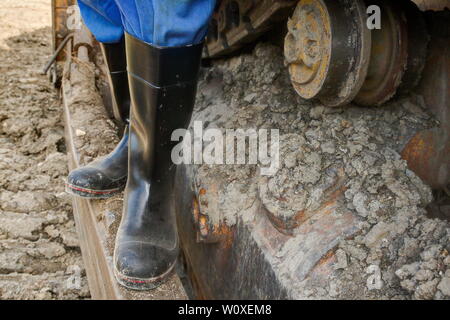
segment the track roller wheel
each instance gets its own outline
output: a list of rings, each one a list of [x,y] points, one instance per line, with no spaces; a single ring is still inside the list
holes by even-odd
[[[318,98],[324,105],[332,107],[343,105],[353,100],[363,83],[367,73],[371,48],[371,32],[366,26],[366,6],[362,0],[302,0],[298,4],[291,18],[288,22],[288,33],[285,39],[284,52],[293,87],[300,96],[306,99]]]

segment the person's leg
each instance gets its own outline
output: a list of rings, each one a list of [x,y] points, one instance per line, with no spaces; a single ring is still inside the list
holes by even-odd
[[[123,37],[124,31],[120,12],[115,0],[77,0],[78,4],[83,21],[97,40],[102,43],[118,43]]]
[[[108,76],[113,104],[114,118],[123,122],[128,122],[130,104],[130,100],[126,67],[126,59],[124,33],[122,26],[120,12],[114,0],[79,0],[78,2],[83,20],[100,44],[108,70]],[[67,177],[66,190],[70,193],[81,197],[100,198],[109,197],[121,191],[126,184],[128,165],[128,128],[126,128],[123,138],[113,152],[104,158],[72,171]]]
[[[123,37],[118,43],[99,43],[102,51],[108,71],[108,78],[111,90],[113,113],[115,119],[123,124],[127,124],[129,119],[130,103],[130,97],[129,93],[125,45],[125,38]]]
[[[215,0],[186,0],[180,1],[158,0],[137,1],[117,0],[124,22],[128,72],[132,105],[130,114],[129,167],[122,219],[117,235],[114,256],[114,269],[117,280],[126,287],[141,290],[154,288],[164,281],[174,266],[178,253],[178,242],[172,203],[174,176],[176,168],[171,159],[171,152],[176,142],[171,142],[171,135],[174,130],[188,127],[195,100],[197,81],[204,39],[207,29],[207,25],[215,4]]]
[[[122,16],[123,26],[127,33],[140,40],[156,46],[170,47],[191,45],[199,43],[203,41],[206,35],[209,21],[215,6],[217,0],[184,0],[180,1],[176,0],[116,0],[118,6]]]

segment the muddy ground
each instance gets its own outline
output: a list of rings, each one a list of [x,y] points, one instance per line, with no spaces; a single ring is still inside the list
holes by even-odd
[[[90,296],[72,213],[71,199],[64,191],[64,179],[67,174],[67,163],[62,120],[62,112],[57,92],[49,82],[47,77],[39,73],[51,53],[51,19],[50,0],[18,1],[2,0],[0,4],[0,299],[84,299]]]

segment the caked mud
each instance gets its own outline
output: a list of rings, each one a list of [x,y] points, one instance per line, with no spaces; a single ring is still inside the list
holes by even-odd
[[[46,76],[41,75],[40,71],[51,53],[50,1],[44,0],[19,3],[7,0],[0,4],[0,178],[0,299],[84,299],[90,296],[72,213],[71,198],[64,191],[64,179],[67,174],[67,162],[62,121],[62,112],[57,94]]]
[[[392,101],[379,108],[367,108],[350,105],[340,108],[327,108],[316,102],[308,102],[298,97],[292,88],[284,63],[281,48],[260,42],[252,52],[226,59],[213,61],[211,67],[204,70],[200,84],[194,119],[203,121],[205,128],[238,129],[280,129],[280,167],[273,176],[260,176],[258,165],[196,165],[194,176],[201,214],[206,215],[211,225],[232,227],[241,221],[251,229],[262,209],[279,232],[291,236],[276,255],[266,256],[291,298],[402,299],[450,299],[450,228],[448,221],[430,218],[449,211],[448,205],[436,206],[436,194],[410,170],[400,156],[402,149],[416,131],[439,125],[425,109],[421,96],[412,94]],[[342,225],[341,235],[326,243],[319,243],[321,239],[303,232],[326,216],[339,221],[349,221],[348,225]],[[333,272],[325,279],[309,275],[316,265],[328,262],[331,253]],[[296,278],[292,278],[292,270],[300,270]],[[326,213],[331,202],[334,208],[332,213]],[[315,247],[319,250],[326,249],[323,253],[310,251]]]

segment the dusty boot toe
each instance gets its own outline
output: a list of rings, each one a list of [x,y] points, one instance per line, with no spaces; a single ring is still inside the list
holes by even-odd
[[[77,196],[95,198],[108,198],[121,191],[126,183],[126,177],[121,179],[115,180],[109,177],[100,170],[94,167],[83,167],[73,171],[68,175],[66,185],[66,191]]]
[[[120,284],[128,288],[136,290],[147,290],[155,288],[163,283],[169,276],[175,264],[177,256],[177,250],[169,250],[149,244],[136,241],[132,241],[119,244],[116,248],[114,262],[114,269],[117,280]]]
[[[114,150],[108,155],[91,163],[88,165],[74,170],[67,176],[66,189],[68,193],[87,198],[108,198],[121,191],[125,186],[127,180],[128,162],[128,127],[127,127],[121,140]]]

